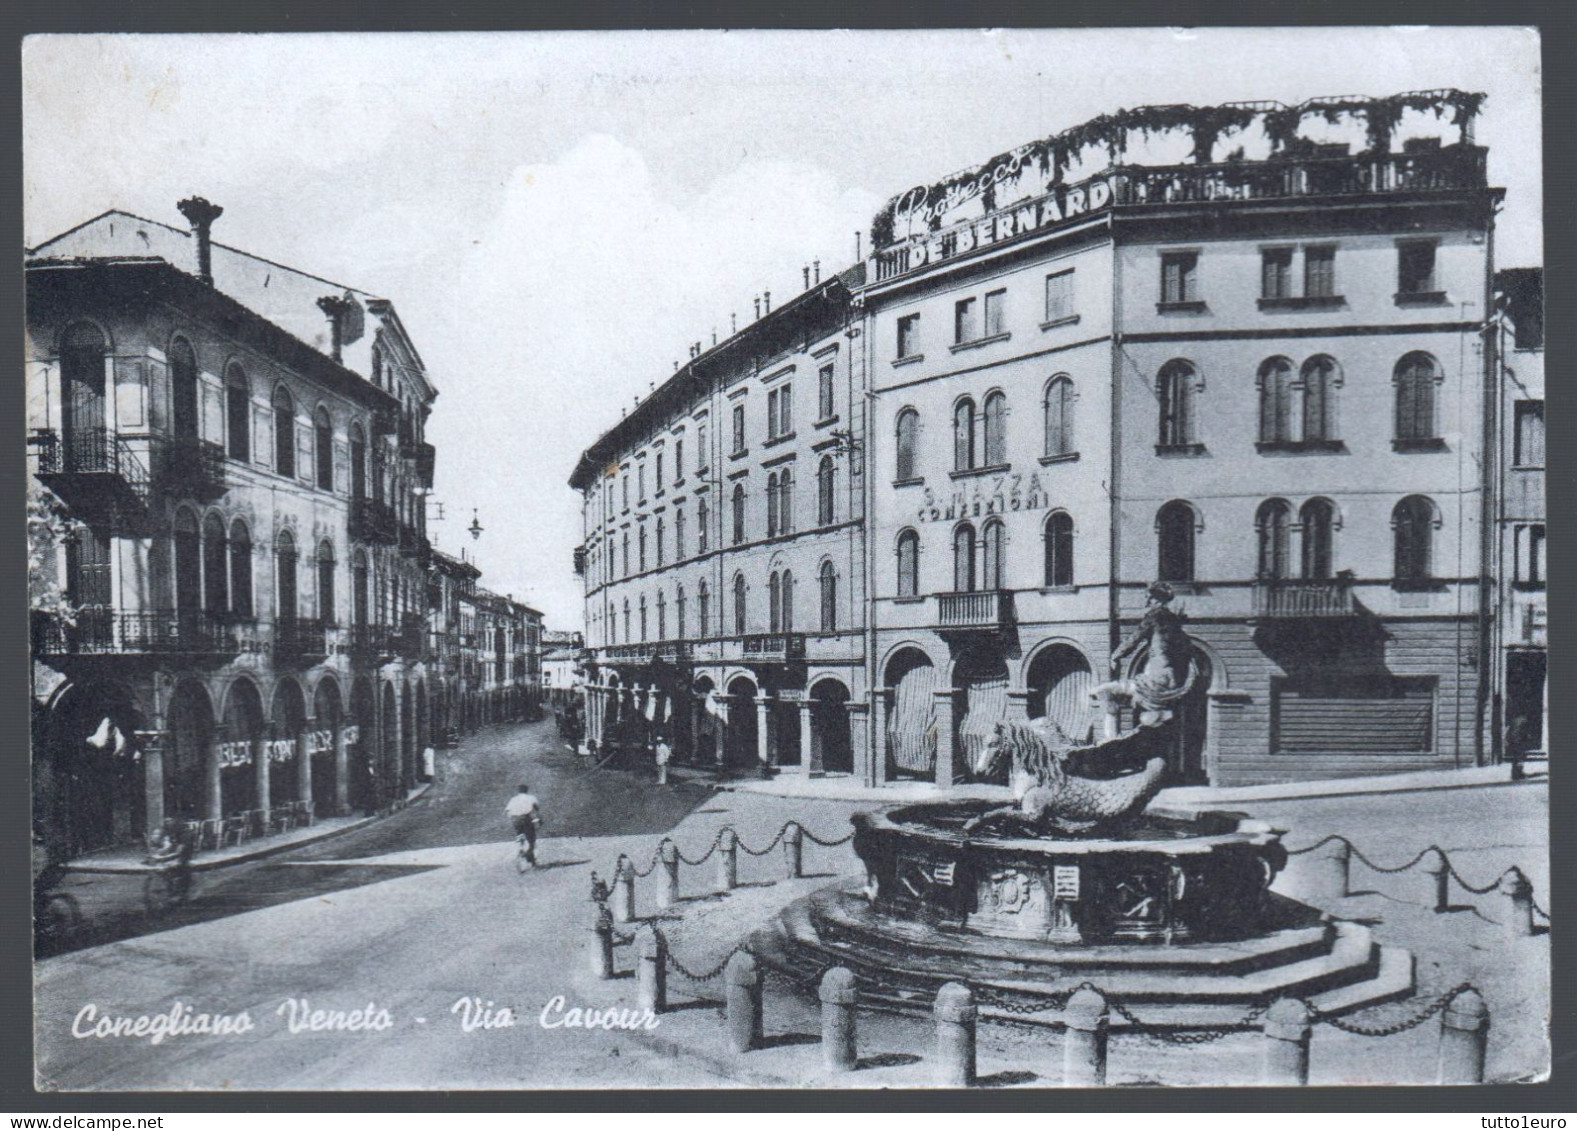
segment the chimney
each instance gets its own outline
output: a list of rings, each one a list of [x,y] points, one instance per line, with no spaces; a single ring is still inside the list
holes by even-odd
[[[808,290],[810,286],[810,269],[809,265],[803,265],[802,268],[803,288]]]
[[[737,321],[735,312],[731,312],[730,317],[730,332],[731,336],[737,334]]]
[[[770,290],[765,290],[763,294],[765,313],[769,315],[771,311]]]
[[[223,212],[223,208],[197,196],[178,201],[177,208],[190,224],[197,240],[198,260],[198,273],[203,282],[212,286],[213,281],[211,258],[211,225]]]
[[[759,320],[762,314],[761,307],[761,299],[759,295],[754,297],[755,313],[755,319]]]
[[[354,300],[346,296],[327,295],[319,298],[316,303],[329,319],[331,330],[331,355],[334,361],[341,362],[344,340],[345,320],[350,305]]]
[[[861,231],[855,231],[856,243],[856,248],[855,261],[857,262],[862,258],[861,249]]]
[[[814,282],[819,286],[820,278],[820,268],[819,259],[815,259],[813,263]]]
[[[711,346],[716,347],[718,340],[717,329],[714,327],[711,332]]]

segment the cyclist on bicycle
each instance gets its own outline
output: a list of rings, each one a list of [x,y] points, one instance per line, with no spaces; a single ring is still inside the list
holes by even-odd
[[[517,843],[523,844],[526,860],[536,868],[535,846],[537,831],[542,821],[538,800],[531,792],[528,783],[521,783],[518,791],[506,805],[506,814],[510,819],[517,835]]]

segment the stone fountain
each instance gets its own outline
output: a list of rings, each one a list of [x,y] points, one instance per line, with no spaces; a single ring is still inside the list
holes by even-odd
[[[1091,982],[1121,1003],[1144,1003],[1146,1023],[1186,1027],[1240,1023],[1251,1008],[1283,995],[1310,999],[1322,1011],[1341,1012],[1412,993],[1412,960],[1408,952],[1379,946],[1364,925],[1333,919],[1270,888],[1288,859],[1277,829],[1236,813],[1171,811],[1151,807],[1181,724],[1172,710],[1194,681],[1189,642],[1166,586],[1156,585],[1140,629],[1113,658],[1144,657],[1138,676],[1101,685],[1092,694],[1105,708],[1105,734],[1098,742],[1076,743],[1047,720],[1001,723],[974,768],[983,775],[1009,756],[1015,805],[999,807],[977,800],[944,800],[896,806],[854,815],[855,845],[867,878],[826,888],[792,904],[750,940],[758,960],[805,981],[832,965],[847,966],[859,977],[865,999],[897,1010],[926,1011],[940,985],[953,980],[983,990],[984,1012],[1008,1011],[1022,1020],[1059,1025],[1058,1001],[1081,982]],[[1139,724],[1122,730],[1118,720],[1136,709]]]

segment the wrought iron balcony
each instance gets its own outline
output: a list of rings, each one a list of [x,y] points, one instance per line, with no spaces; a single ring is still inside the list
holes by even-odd
[[[743,651],[746,658],[768,660],[790,660],[803,659],[805,655],[805,636],[800,633],[790,632],[746,635],[743,639]]]
[[[1260,619],[1285,620],[1327,619],[1351,617],[1358,613],[1350,582],[1343,580],[1260,579],[1254,583],[1254,616]]]
[[[276,621],[274,627],[274,655],[277,662],[307,667],[322,661],[329,654],[328,627],[321,619],[296,618]]]
[[[370,543],[394,544],[398,539],[399,525],[393,508],[383,501],[366,497],[351,499],[349,518],[349,533],[352,540]]]
[[[31,621],[33,649],[39,656],[176,657],[189,662],[224,662],[239,653],[238,636],[223,616],[202,611],[158,610],[126,613],[108,607],[93,606],[77,609],[72,622],[34,609]]]
[[[395,657],[394,632],[388,625],[357,624],[350,629],[349,638],[350,651],[353,662],[367,664],[377,664],[387,662]]]
[[[654,642],[611,645],[603,650],[605,659],[612,662],[645,663],[661,660],[669,662],[688,662],[692,655],[692,647],[689,641],[660,641]]]
[[[938,595],[938,625],[943,628],[957,629],[999,630],[1013,623],[1013,594],[1006,590],[981,590],[968,592],[944,593]]]
[[[416,445],[415,455],[416,459],[416,472],[419,483],[424,488],[431,489],[433,485],[436,459],[436,449],[431,443],[423,442]]]
[[[167,437],[161,444],[157,464],[157,487],[167,495],[190,497],[206,503],[221,497],[227,489],[224,449],[218,444],[197,437]]]
[[[147,522],[149,515],[150,478],[146,467],[115,432],[102,428],[73,429],[66,437],[50,429],[34,429],[28,440],[36,455],[36,475],[50,489],[87,525],[119,532],[134,532]]]

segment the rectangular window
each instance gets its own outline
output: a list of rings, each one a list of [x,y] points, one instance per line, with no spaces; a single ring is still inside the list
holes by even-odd
[[[919,314],[911,314],[899,318],[897,324],[897,358],[902,359],[918,355],[919,351]]]
[[[1544,402],[1540,400],[1522,400],[1515,403],[1515,437],[1514,460],[1516,467],[1541,468],[1545,465],[1545,439]]]
[[[696,463],[695,467],[698,472],[706,468],[707,448],[707,423],[703,421],[697,424]]]
[[[682,561],[685,556],[685,511],[681,508],[676,508],[674,524],[674,561]]]
[[[1291,297],[1290,290],[1290,276],[1292,256],[1292,250],[1288,248],[1270,248],[1262,250],[1262,280],[1261,297],[1267,299],[1283,299]]]
[[[675,477],[674,481],[676,485],[683,482],[684,469],[683,454],[683,438],[679,438],[674,441],[674,471]]]
[[[1162,289],[1161,302],[1166,303],[1198,302],[1197,268],[1198,252],[1173,252],[1162,254]]]
[[[769,439],[775,439],[787,435],[793,431],[792,394],[792,386],[785,384],[769,392],[767,418]]]
[[[637,499],[638,503],[644,503],[647,497],[646,486],[646,464],[643,462],[637,465]]]
[[[963,343],[975,340],[980,336],[978,301],[972,297],[956,302],[955,307],[955,343]]]
[[[733,433],[733,453],[738,454],[746,451],[745,428],[745,412],[743,404],[736,404],[733,409],[732,415]]]
[[[984,299],[984,336],[991,337],[1005,333],[1004,312],[1006,290],[998,290],[985,294]]]
[[[767,406],[767,431],[768,439],[774,439],[778,433],[778,402],[779,390],[773,389],[768,391]]]
[[[823,420],[829,419],[835,414],[834,401],[834,368],[832,364],[821,366],[818,376],[818,419]]]
[[[1431,242],[1406,242],[1398,245],[1398,294],[1409,295],[1433,292],[1437,290],[1435,275],[1436,261],[1436,245]]]
[[[1532,524],[1517,527],[1515,531],[1516,545],[1515,578],[1517,584],[1542,587],[1545,583],[1545,524]]]
[[[1074,292],[1074,271],[1070,269],[1050,275],[1046,278],[1045,321],[1056,322],[1073,317],[1075,313]]]
[[[1306,247],[1304,254],[1304,296],[1308,298],[1330,298],[1336,295],[1334,272],[1335,247],[1330,246]]]
[[[630,485],[629,476],[626,472],[622,478],[622,503],[623,509],[627,511],[630,505],[630,493],[629,489]]]
[[[664,452],[658,451],[655,456],[654,480],[656,493],[661,494],[664,489]]]

